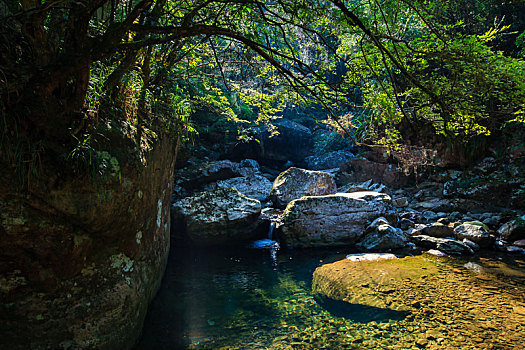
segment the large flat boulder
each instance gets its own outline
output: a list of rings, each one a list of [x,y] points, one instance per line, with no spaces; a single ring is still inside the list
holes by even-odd
[[[386,218],[393,223],[397,217],[388,195],[376,192],[355,192],[353,193],[340,193],[322,196],[308,196],[294,200],[287,206],[283,216],[283,224],[281,236],[281,243],[288,248],[351,245],[357,243],[364,233],[369,222],[381,216]]]
[[[318,171],[313,171],[292,167],[278,175],[274,182],[270,194],[270,198],[276,207],[284,208],[290,201],[306,196],[318,196],[332,194],[336,193],[337,187],[334,179],[329,173]]]
[[[215,190],[202,192],[190,197],[179,200],[172,205],[172,213],[175,230],[187,236],[193,244],[206,246],[226,244],[236,244],[245,242],[253,238],[251,234],[255,229],[261,210],[261,203],[255,199],[249,198],[234,188],[221,188]]]
[[[411,301],[393,297],[400,289],[413,282],[423,280],[438,273],[438,265],[420,256],[399,259],[388,255],[383,257],[379,256],[375,259],[356,259],[354,255],[350,255],[345,259],[318,267],[313,274],[312,291],[315,295],[345,302],[379,308],[395,310],[409,310]]]

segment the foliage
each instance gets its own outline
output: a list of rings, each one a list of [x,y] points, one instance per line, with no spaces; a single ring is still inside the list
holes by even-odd
[[[241,139],[247,135],[246,126],[269,122],[293,105],[305,111],[316,109],[315,117],[333,125],[347,138],[397,147],[407,140],[407,133],[429,126],[437,136],[456,143],[464,143],[477,135],[490,135],[509,122],[522,120],[525,95],[524,31],[525,21],[519,14],[525,7],[518,3],[507,6],[494,0],[457,1],[357,0],[298,1],[206,0],[181,1],[175,0],[48,2],[31,1],[9,2],[0,6],[0,110],[8,124],[1,131],[16,129],[16,136],[6,143],[16,143],[16,138],[40,142],[47,152],[75,155],[86,160],[105,149],[89,150],[87,142],[100,125],[110,120],[122,121],[132,133],[128,134],[141,148],[147,148],[152,135],[171,134],[176,139],[189,140],[196,130],[194,117],[203,109],[238,124]]]

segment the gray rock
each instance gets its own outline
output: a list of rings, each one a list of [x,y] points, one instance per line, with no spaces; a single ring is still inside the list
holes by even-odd
[[[471,241],[476,243],[482,247],[488,247],[494,245],[494,239],[487,231],[483,226],[475,224],[469,223],[464,223],[464,224],[457,226],[454,231],[456,238],[461,239],[467,239]]]
[[[525,255],[525,249],[520,247],[514,246],[509,246],[506,248],[506,252],[510,254],[514,254]]]
[[[440,257],[444,257],[449,256],[443,252],[439,250],[433,249],[431,249],[427,251],[427,253],[432,255]]]
[[[516,240],[525,239],[525,216],[522,216],[504,224],[498,230],[499,237],[504,240],[508,241],[512,241]]]
[[[497,228],[500,223],[501,219],[501,216],[495,215],[494,215],[483,219],[483,223],[492,228]]]
[[[174,185],[174,192],[178,198],[191,195],[197,191],[203,190],[206,185],[213,183],[219,180],[228,179],[240,175],[238,171],[240,164],[225,160],[206,163],[202,163],[190,166],[176,171],[174,175],[175,180]]]
[[[366,228],[365,233],[367,233],[371,232],[376,229],[381,225],[390,225],[389,221],[385,218],[383,217],[379,217],[372,221],[372,223]]]
[[[240,162],[238,167],[237,172],[240,175],[244,177],[250,177],[254,175],[260,175],[262,176],[258,162],[252,159],[245,159]]]
[[[435,212],[431,211],[424,211],[423,213],[423,217],[428,220],[437,220],[439,217]]]
[[[393,205],[399,208],[403,208],[408,206],[408,198],[406,197],[400,197],[393,199]]]
[[[463,266],[469,270],[478,274],[483,272],[484,270],[482,266],[478,264],[472,262],[468,262]]]
[[[392,249],[396,249],[405,247],[408,241],[408,239],[401,229],[395,228],[388,224],[381,224],[376,227],[369,233],[368,232],[365,236],[357,245],[360,249],[371,251],[384,251]]]
[[[248,176],[239,177],[223,180],[217,182],[217,187],[222,188],[227,188],[229,187],[234,188],[248,197],[256,199],[262,202],[264,202],[268,199],[270,191],[272,187],[272,183],[265,177],[261,175],[257,174],[253,174]]]
[[[467,245],[459,241],[453,239],[441,238],[434,237],[423,235],[413,236],[412,238],[418,246],[425,248],[436,249],[448,254],[452,255],[456,255],[473,254],[473,250]]]
[[[521,240],[514,241],[513,244],[515,246],[517,246],[521,248],[525,248],[525,239],[521,239]]]
[[[405,218],[401,219],[400,219],[398,223],[398,227],[402,229],[403,230],[409,230],[407,229],[412,228],[416,225],[415,224],[412,220]]]
[[[288,248],[300,247],[329,246],[351,245],[356,243],[363,235],[368,222],[382,216],[390,222],[395,222],[396,214],[388,195],[375,192],[356,192],[354,193],[340,193],[323,196],[309,196],[294,200],[287,207],[283,215],[283,223],[281,242]]]
[[[352,152],[345,150],[338,150],[340,151],[335,151],[325,154],[317,156],[310,156],[305,158],[304,161],[307,169],[314,170],[321,170],[337,168],[342,164],[356,157]]]
[[[240,243],[252,239],[251,234],[255,228],[261,211],[261,203],[255,199],[249,198],[232,188],[222,188],[217,190],[202,192],[190,197],[179,200],[172,205],[172,212],[175,229],[183,231],[194,244],[206,246],[210,245],[233,244]]]
[[[476,243],[466,238],[465,237],[462,241],[463,243],[467,245],[474,251],[478,251],[480,250],[480,246]]]
[[[454,234],[454,229],[451,227],[438,223],[434,223],[430,225],[426,225],[422,230],[422,234],[430,236],[435,237],[445,238],[446,237],[452,237]]]
[[[293,200],[306,196],[318,196],[332,194],[336,193],[337,189],[334,179],[330,174],[319,171],[313,171],[292,167],[281,173],[275,180],[270,192],[270,197],[275,206],[280,208],[284,207]]]

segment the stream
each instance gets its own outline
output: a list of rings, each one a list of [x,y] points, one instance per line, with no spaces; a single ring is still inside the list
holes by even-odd
[[[525,344],[525,263],[524,259],[495,254],[463,258],[450,258],[446,263],[438,262],[440,273],[427,279],[421,283],[408,286],[408,291],[394,291],[391,296],[405,302],[412,308],[408,311],[399,311],[316,298],[311,293],[312,274],[317,266],[343,259],[349,250],[311,250],[285,251],[273,249],[225,248],[204,249],[172,248],[162,287],[149,309],[144,326],[142,337],[136,349],[390,349],[444,349],[517,349]]]

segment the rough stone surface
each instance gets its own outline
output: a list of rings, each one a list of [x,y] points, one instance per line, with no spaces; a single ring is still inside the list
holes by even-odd
[[[246,195],[247,197],[256,199],[261,202],[265,202],[268,198],[270,191],[272,188],[272,182],[265,177],[259,174],[253,173],[255,174],[248,174],[248,176],[239,177],[223,180],[217,182],[217,187],[222,188],[226,188],[231,187],[236,189],[240,192]]]
[[[454,229],[455,236],[459,239],[467,239],[471,241],[476,243],[482,247],[488,247],[493,245],[495,240],[486,230],[483,226],[473,224],[465,223],[458,226]]]
[[[393,187],[399,187],[405,185],[410,181],[410,177],[406,176],[402,171],[392,164],[377,163],[363,158],[355,158],[340,165],[340,171],[337,177],[338,183],[359,182],[365,181],[371,179],[375,182],[384,184]]]
[[[209,245],[236,244],[247,241],[252,238],[251,232],[255,229],[261,210],[261,203],[255,199],[249,198],[232,188],[222,188],[217,190],[201,192],[193,196],[179,200],[172,205],[172,213],[175,229],[188,236],[191,242],[197,245]]]
[[[502,225],[498,230],[499,237],[506,241],[512,241],[516,240],[525,239],[525,217],[520,217]]]
[[[421,257],[408,257],[400,259],[384,259],[371,261],[367,260],[352,261],[345,259],[318,267],[313,273],[312,288],[313,293],[320,296],[345,301],[349,303],[394,310],[408,310],[408,305],[401,301],[402,297],[397,299],[390,297],[392,292],[396,290],[409,279],[411,283],[438,273],[438,268],[436,264]]]
[[[352,152],[345,150],[336,151],[330,152],[326,154],[315,156],[310,156],[305,158],[304,161],[306,168],[312,170],[321,170],[338,168],[344,163],[356,157]]]
[[[292,201],[287,207],[283,215],[283,223],[281,242],[288,248],[300,247],[331,246],[355,244],[363,235],[368,223],[379,217],[383,216],[391,222],[395,222],[396,214],[388,195],[375,192],[356,192],[354,193],[341,193],[323,196],[310,196]]]
[[[314,171],[291,167],[279,175],[274,182],[270,194],[270,198],[276,207],[284,207],[293,200],[306,196],[318,196],[332,194],[336,193],[337,189],[335,182],[332,176],[326,172]]]
[[[169,211],[174,163],[172,141],[166,139],[153,146],[152,150],[144,154],[145,163],[128,163],[120,160],[121,180],[115,173],[106,179],[102,187],[89,178],[68,172],[65,163],[58,169],[44,161],[32,184],[31,191],[22,197],[16,192],[8,166],[0,165],[0,325],[0,349],[130,349],[139,336],[148,305],[159,287],[167,259],[169,246]],[[114,146],[112,152],[119,152]]]
[[[359,248],[370,251],[384,251],[392,249],[396,249],[405,247],[408,241],[408,239],[401,229],[395,228],[387,224],[381,224],[376,227],[372,232],[366,234],[363,238],[357,245]]]
[[[434,237],[438,237],[442,238],[449,237],[453,237],[454,235],[454,230],[453,228],[446,225],[435,223],[430,225],[426,225],[422,230],[422,234]]]
[[[419,246],[429,249],[436,249],[443,252],[447,254],[454,255],[473,254],[473,250],[469,246],[462,242],[452,239],[441,238],[433,237],[425,235],[412,236],[413,241]]]

